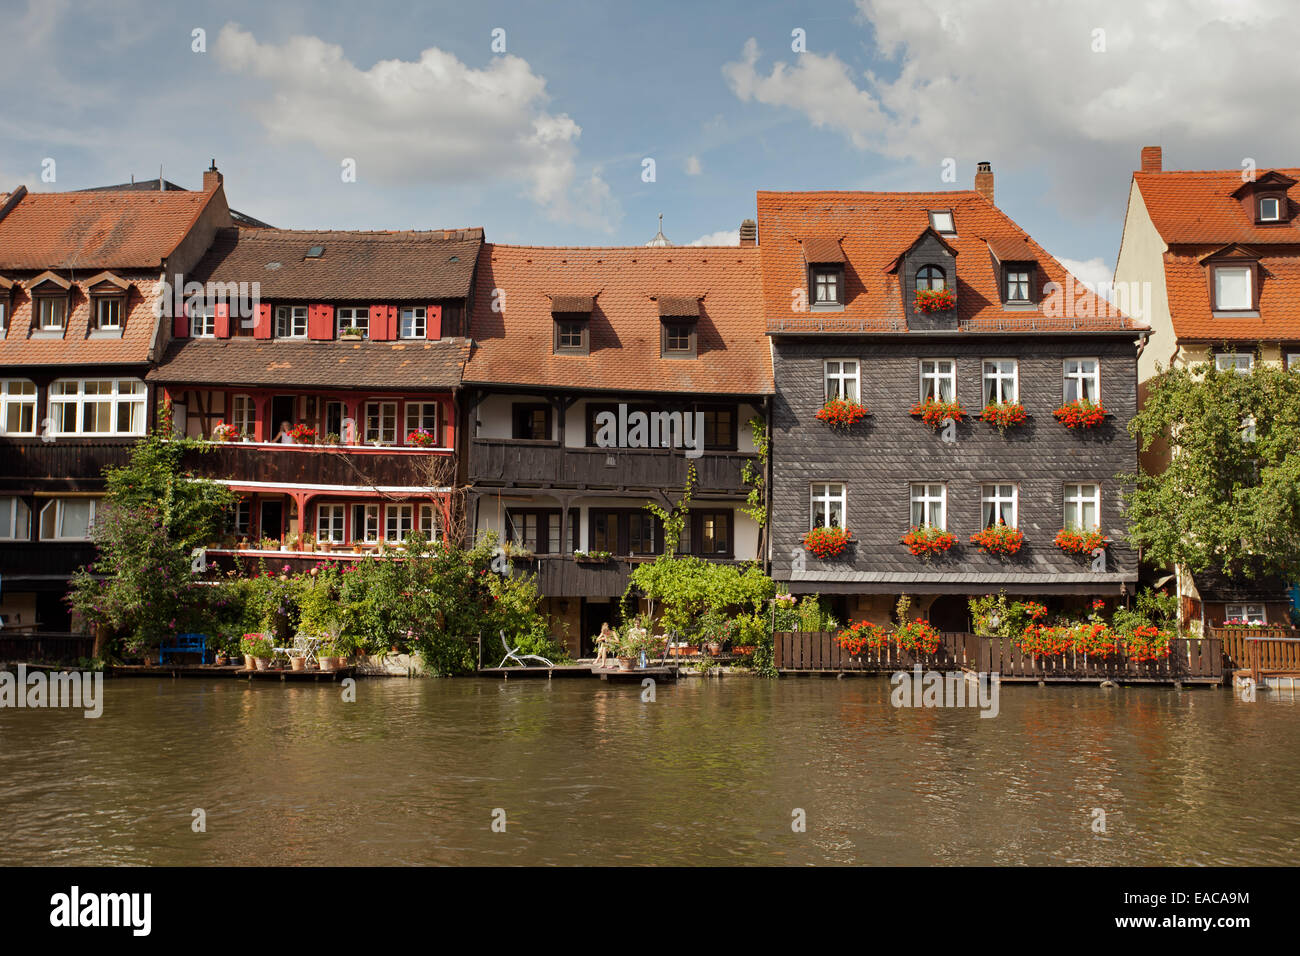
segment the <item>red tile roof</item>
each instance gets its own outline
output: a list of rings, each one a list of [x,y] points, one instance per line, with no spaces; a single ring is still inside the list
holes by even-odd
[[[642,247],[588,248],[525,247],[484,244],[480,257],[471,328],[475,346],[465,372],[465,382],[611,390],[684,392],[753,395],[773,392],[771,356],[763,316],[757,247]],[[661,359],[660,297],[698,299],[698,359]],[[552,296],[595,296],[589,331],[589,356],[553,355]],[[505,303],[501,311],[494,311],[493,302]]]
[[[0,269],[21,270],[64,269],[81,270],[122,269],[158,269],[189,232],[213,194],[205,192],[76,192],[72,193],[27,193],[0,222]]]
[[[793,332],[848,331],[907,332],[899,276],[889,271],[894,261],[929,227],[929,209],[952,209],[957,235],[942,237],[956,252],[958,327],[964,331],[1091,331],[1146,328],[1145,323],[1108,313],[1105,301],[1081,290],[1075,301],[1075,317],[1045,315],[1041,310],[1009,311],[1002,308],[997,271],[989,245],[1022,251],[1039,265],[1038,284],[1066,282],[1067,271],[997,207],[974,190],[921,193],[885,192],[758,192],[758,216],[764,303],[768,330]],[[837,238],[847,260],[845,309],[837,312],[795,312],[796,290],[808,293],[804,243]]]
[[[91,315],[86,280],[97,277],[88,272],[72,286],[72,309],[62,337],[29,337],[32,316],[32,299],[21,283],[15,283],[11,290],[13,311],[7,333],[0,334],[0,366],[143,364],[148,361],[158,319],[154,315],[159,273],[146,271],[131,272],[119,270],[116,275],[131,282],[127,295],[127,308],[121,337],[90,338],[89,326]]]
[[[1212,342],[1300,340],[1300,215],[1283,225],[1259,226],[1234,193],[1242,188],[1241,170],[1136,172],[1133,177],[1153,224],[1168,247],[1163,256],[1166,290],[1175,335],[1183,340]],[[1259,316],[1254,318],[1214,318],[1206,267],[1200,259],[1232,243],[1247,245],[1260,259]],[[1300,203],[1300,183],[1287,189],[1293,208]],[[1276,170],[1293,179],[1300,179],[1300,169]]]

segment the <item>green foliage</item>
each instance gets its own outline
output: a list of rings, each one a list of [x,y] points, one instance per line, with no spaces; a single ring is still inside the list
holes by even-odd
[[[673,508],[667,509],[653,502],[648,502],[644,507],[659,519],[663,526],[664,546],[664,556],[670,558],[674,556],[679,545],[682,532],[689,515],[689,505],[697,479],[696,467],[693,463],[688,466],[687,478],[681,498]]]
[[[716,564],[697,557],[671,557],[665,554],[653,562],[638,566],[632,573],[631,584],[645,595],[652,609],[657,603],[662,609],[661,625],[668,631],[691,638],[698,634],[701,615],[709,611],[746,610],[756,614],[775,593],[775,585],[755,563],[742,566]]]
[[[1137,628],[1153,626],[1162,631],[1177,632],[1177,622],[1178,608],[1176,595],[1164,593],[1147,588],[1138,593],[1132,609],[1120,607],[1115,610],[1112,619],[1112,626],[1114,630],[1126,636],[1131,635]]]
[[[770,435],[765,421],[758,415],[749,420],[754,445],[758,453],[758,458],[746,460],[742,469],[742,481],[751,486],[747,496],[746,505],[739,509],[753,519],[761,527],[766,526],[768,515],[766,496],[766,479],[770,448]]]
[[[1129,540],[1144,550],[1144,559],[1159,566],[1182,565],[1194,573],[1213,568],[1235,578],[1276,575],[1292,581],[1300,577],[1300,374],[1257,363],[1250,375],[1218,370],[1210,363],[1165,372],[1154,380],[1144,406],[1129,425],[1143,452],[1163,441],[1176,447],[1167,468],[1159,474],[1122,476],[1130,486],[1126,499]],[[1253,439],[1242,424],[1253,419]]]

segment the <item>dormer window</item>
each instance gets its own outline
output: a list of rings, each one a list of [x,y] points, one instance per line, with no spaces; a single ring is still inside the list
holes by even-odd
[[[916,289],[923,291],[942,291],[946,286],[946,278],[943,268],[928,263],[919,269],[916,276]]]
[[[1241,265],[1213,267],[1214,311],[1250,311],[1253,307],[1252,282],[1253,269],[1249,266]]]
[[[123,302],[121,297],[101,297],[96,299],[95,306],[95,327],[100,330],[117,330],[121,328]]]
[[[1297,184],[1296,180],[1276,170],[1271,170],[1243,183],[1231,193],[1232,197],[1241,202],[1245,213],[1256,225],[1269,224],[1283,224],[1289,221],[1291,214],[1288,201],[1288,191]]]
[[[658,299],[661,324],[661,358],[695,358],[697,354],[697,326],[699,318],[699,298],[680,296],[663,296]]]
[[[62,295],[54,296],[38,296],[35,301],[39,329],[46,331],[62,331],[66,328],[67,318],[67,297]]]
[[[828,266],[817,266],[813,268],[813,281],[814,303],[818,305],[843,305],[842,286],[842,272],[839,268]]]
[[[553,320],[553,353],[559,355],[590,355],[590,321],[594,306],[594,297],[583,295],[552,295],[551,300],[551,309]]]
[[[929,211],[930,226],[938,233],[945,236],[956,236],[955,225],[953,211],[949,210],[933,210]]]
[[[561,318],[557,317],[555,325],[555,352],[562,353],[587,354],[589,350],[588,341],[588,322]]]
[[[1258,210],[1258,217],[1260,222],[1275,222],[1280,221],[1281,215],[1281,204],[1279,198],[1275,197],[1267,197],[1259,199]]]
[[[813,309],[842,309],[846,302],[845,277],[845,257],[838,239],[826,237],[804,239],[802,244],[805,261],[807,265],[810,303]]]
[[[1005,274],[1006,288],[1006,300],[1010,303],[1028,303],[1030,285],[1028,268],[1009,266]]]
[[[214,338],[216,333],[216,304],[207,304],[200,307],[192,318],[191,335],[196,338]]]

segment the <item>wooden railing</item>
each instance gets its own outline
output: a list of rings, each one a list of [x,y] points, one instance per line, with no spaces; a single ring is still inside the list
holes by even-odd
[[[65,662],[72,663],[91,655],[94,642],[91,636],[82,634],[37,632],[27,635],[0,636],[0,663],[60,663]]]
[[[979,673],[998,673],[1003,680],[1071,682],[1111,680],[1149,682],[1219,682],[1223,676],[1222,643],[1214,638],[1197,639],[1177,638],[1171,641],[1169,657],[1152,661],[1133,661],[1124,656],[1098,657],[1072,653],[1050,657],[1029,654],[1019,649],[1010,638],[987,638],[964,632],[943,632],[941,646],[932,654],[919,654],[894,648],[866,649],[854,658],[838,644],[832,632],[777,632],[774,636],[776,669],[793,672],[842,672],[887,673],[920,665],[927,670],[966,669]]]
[[[429,475],[423,465],[432,456],[446,457],[447,452],[418,449],[336,445],[281,445],[265,443],[222,442],[209,444],[205,449],[186,452],[182,465],[201,476],[234,481],[258,481],[321,485],[404,487],[428,485]]]
[[[59,437],[52,441],[33,438],[0,437],[0,460],[3,464],[3,473],[0,477],[0,485],[31,490],[35,481],[44,490],[96,490],[102,487],[101,475],[105,466],[125,465],[138,438],[103,438]]]
[[[1279,675],[1300,676],[1300,639],[1294,638],[1264,637],[1246,638],[1248,665],[1252,678],[1257,680],[1270,675]]]
[[[1300,630],[1277,628],[1228,628],[1208,628],[1209,636],[1222,641],[1224,654],[1230,667],[1238,669],[1246,669],[1250,667],[1250,642],[1254,639],[1300,639]]]

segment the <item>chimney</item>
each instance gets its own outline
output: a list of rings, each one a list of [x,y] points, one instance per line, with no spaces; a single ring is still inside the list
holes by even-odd
[[[978,163],[974,183],[975,190],[983,196],[990,204],[994,204],[994,179],[990,161],[983,161]]]
[[[750,219],[746,219],[741,223],[739,231],[739,245],[743,247],[747,246],[752,247],[756,245],[756,224],[754,220]]]
[[[1141,149],[1140,158],[1140,171],[1145,173],[1150,172],[1162,172],[1162,148],[1159,146],[1146,146]]]
[[[217,169],[215,165],[215,159],[212,159],[210,168],[204,171],[203,176],[203,188],[204,192],[210,192],[223,183],[223,176]]]

